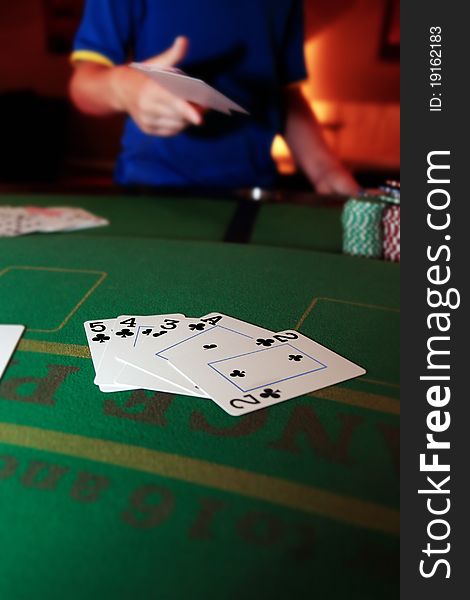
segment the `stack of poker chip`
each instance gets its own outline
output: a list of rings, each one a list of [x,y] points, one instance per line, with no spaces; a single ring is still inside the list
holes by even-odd
[[[389,206],[384,210],[382,222],[384,235],[383,248],[384,259],[389,261],[400,262],[400,205],[392,205],[394,206]]]
[[[361,198],[351,198],[344,204],[342,215],[343,237],[343,253],[351,255],[372,258],[381,258],[383,250],[383,232],[382,217],[385,203],[365,196]]]
[[[388,203],[395,204],[400,204],[400,182],[392,180],[387,180],[385,185],[379,187],[379,198]]]
[[[349,199],[344,206],[342,215],[343,235],[343,252],[351,255],[372,258],[382,258],[386,260],[400,262],[400,183],[395,181],[386,181],[386,183],[378,189],[364,191],[359,197]]]
[[[387,181],[385,185],[380,188],[383,196],[380,197],[390,205],[385,210],[383,216],[384,244],[384,259],[396,262],[400,262],[400,183],[395,181]]]

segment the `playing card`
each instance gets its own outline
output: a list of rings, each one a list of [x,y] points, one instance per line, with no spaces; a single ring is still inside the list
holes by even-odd
[[[144,371],[133,368],[130,365],[122,364],[123,368],[120,373],[116,376],[116,385],[124,384],[148,390],[175,394],[180,395],[185,395],[197,397],[207,397],[207,395],[193,385],[191,389],[178,386]],[[173,372],[179,375],[178,371]],[[190,385],[192,383],[186,382]]]
[[[213,312],[201,317],[201,321],[214,326],[224,327],[226,329],[231,329],[239,333],[244,334],[252,338],[258,336],[267,335],[275,333],[271,331],[253,324],[219,312]]]
[[[69,207],[49,207],[27,206],[22,207],[0,206],[0,237],[10,237],[37,232],[47,233],[61,231],[71,231],[101,226],[109,224],[107,220],[97,216],[81,208]]]
[[[268,335],[272,332],[265,329],[220,313],[211,313],[199,319],[186,319],[181,321],[172,329],[163,330],[158,325],[153,328],[141,328],[137,331],[134,345],[122,351],[117,359],[127,365],[114,380],[122,384],[132,385],[139,381],[139,377],[130,367],[141,370],[151,376],[157,375],[159,379],[179,384],[181,389],[180,393],[202,397],[208,397],[206,393],[201,390],[189,379],[182,373],[175,372],[172,366],[160,358],[159,354],[167,348],[183,342],[209,326],[219,325],[228,329],[232,328],[246,334],[250,339],[256,335]],[[147,385],[151,383],[151,379],[146,378]],[[162,385],[161,381],[153,384],[158,386]],[[155,389],[153,386],[147,389]]]
[[[120,353],[118,360],[151,374],[155,374],[172,381],[175,375],[171,367],[160,360],[166,349],[182,343],[196,335],[200,332],[217,325],[228,329],[232,328],[250,339],[257,335],[262,335],[272,333],[267,330],[223,314],[214,312],[197,319],[186,318],[180,321],[172,330],[163,330],[159,327],[151,328],[141,328],[137,333],[134,346]],[[177,382],[183,385],[188,385],[188,377]]]
[[[21,223],[26,214],[25,210],[20,208],[4,205],[6,206],[0,206],[0,237],[13,237],[21,234]]]
[[[0,325],[0,380],[3,375],[14,351],[24,331],[25,327],[22,325]]]
[[[111,339],[115,319],[101,319],[103,320],[88,321],[84,323],[87,340],[96,375],[107,345]],[[99,385],[100,391],[107,392],[126,391],[132,389],[137,389],[133,386],[121,385],[108,384],[110,385]]]
[[[144,73],[168,91],[178,97],[206,108],[212,109],[230,115],[232,110],[245,114],[249,114],[244,108],[237,104],[209,85],[202,80],[191,77],[181,71],[165,69],[154,66],[138,63],[131,63],[130,66]]]
[[[117,361],[129,365],[189,391],[192,395],[201,396],[207,396],[186,377],[173,369],[165,360],[158,357],[157,353],[168,346],[190,337],[199,331],[213,326],[198,319],[182,318],[165,320],[166,315],[162,315],[160,320],[156,320],[153,325],[145,324],[140,325],[136,328],[135,337],[132,343],[122,346],[116,357]],[[118,380],[123,381],[120,375]]]
[[[33,226],[35,231],[46,232],[69,231],[80,230],[110,224],[107,220],[97,216],[83,209],[74,207],[48,207],[26,206],[27,217],[30,221],[29,227]]]
[[[98,385],[127,385],[115,382],[123,367],[122,357],[135,352],[135,344],[138,338],[147,336],[154,332],[160,336],[166,334],[176,328],[178,323],[186,318],[181,314],[168,314],[164,315],[138,316],[122,315],[115,320],[114,330],[111,335],[105,351],[99,364],[94,382]],[[182,393],[177,381],[181,381],[187,386],[187,380],[168,368],[169,372],[177,382],[173,386],[173,381],[165,380],[165,386],[160,382],[159,390],[174,393]]]
[[[238,416],[365,374],[364,369],[295,331],[288,331],[252,339],[228,329],[217,326],[182,344],[176,345],[166,350],[163,354],[175,368],[183,372],[212,398],[222,408],[232,416]]]

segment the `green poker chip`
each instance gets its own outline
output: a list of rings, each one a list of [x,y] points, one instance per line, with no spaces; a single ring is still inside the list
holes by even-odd
[[[351,198],[344,205],[342,214],[343,238],[343,253],[355,256],[359,256],[371,258],[379,258],[382,256],[383,244],[383,236],[382,217],[385,205],[384,203],[379,201],[375,198]]]

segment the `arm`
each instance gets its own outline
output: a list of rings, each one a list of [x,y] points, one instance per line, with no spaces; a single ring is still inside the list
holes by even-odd
[[[359,190],[359,186],[352,176],[340,162],[325,142],[319,123],[302,93],[299,87],[288,87],[284,93],[286,116],[284,137],[293,155],[296,162],[319,193],[330,194],[334,193],[349,195],[355,195]]]
[[[143,74],[127,66],[109,66],[84,61],[77,64],[71,79],[69,89],[71,99],[80,110],[88,114],[100,116],[124,112],[130,114],[139,127],[147,134],[165,136],[175,135],[190,125],[199,125],[203,122],[200,112],[192,105],[168,92]],[[173,46],[163,53],[145,62],[162,67],[169,67],[179,62],[187,51],[188,42],[186,38],[177,38]]]

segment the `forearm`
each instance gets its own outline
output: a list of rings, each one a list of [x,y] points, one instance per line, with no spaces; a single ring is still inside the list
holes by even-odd
[[[76,67],[71,79],[69,87],[70,97],[77,108],[87,114],[99,116],[103,116],[126,111],[124,97],[127,80],[134,75],[125,71],[131,70],[127,67],[109,67],[92,63],[82,63]]]
[[[121,112],[129,114],[140,129],[150,135],[169,136],[176,135],[190,125],[201,125],[203,121],[200,111],[185,101],[168,92],[144,74],[128,66],[109,67],[86,62],[77,65],[70,82],[69,91],[72,101],[81,111],[91,115],[104,116]],[[170,49],[158,56],[148,60],[147,64],[171,64],[180,57],[182,44],[177,41]]]
[[[291,89],[286,91],[286,116],[284,136],[296,162],[312,182],[318,181],[324,171],[338,166],[339,162],[326,143],[319,123],[304,96],[298,89]]]
[[[315,187],[318,193],[329,194],[354,195],[359,191],[359,186],[351,174],[341,163],[324,139],[320,125],[309,105],[298,88],[291,89],[285,91],[286,113],[286,118],[284,136],[297,164]]]

